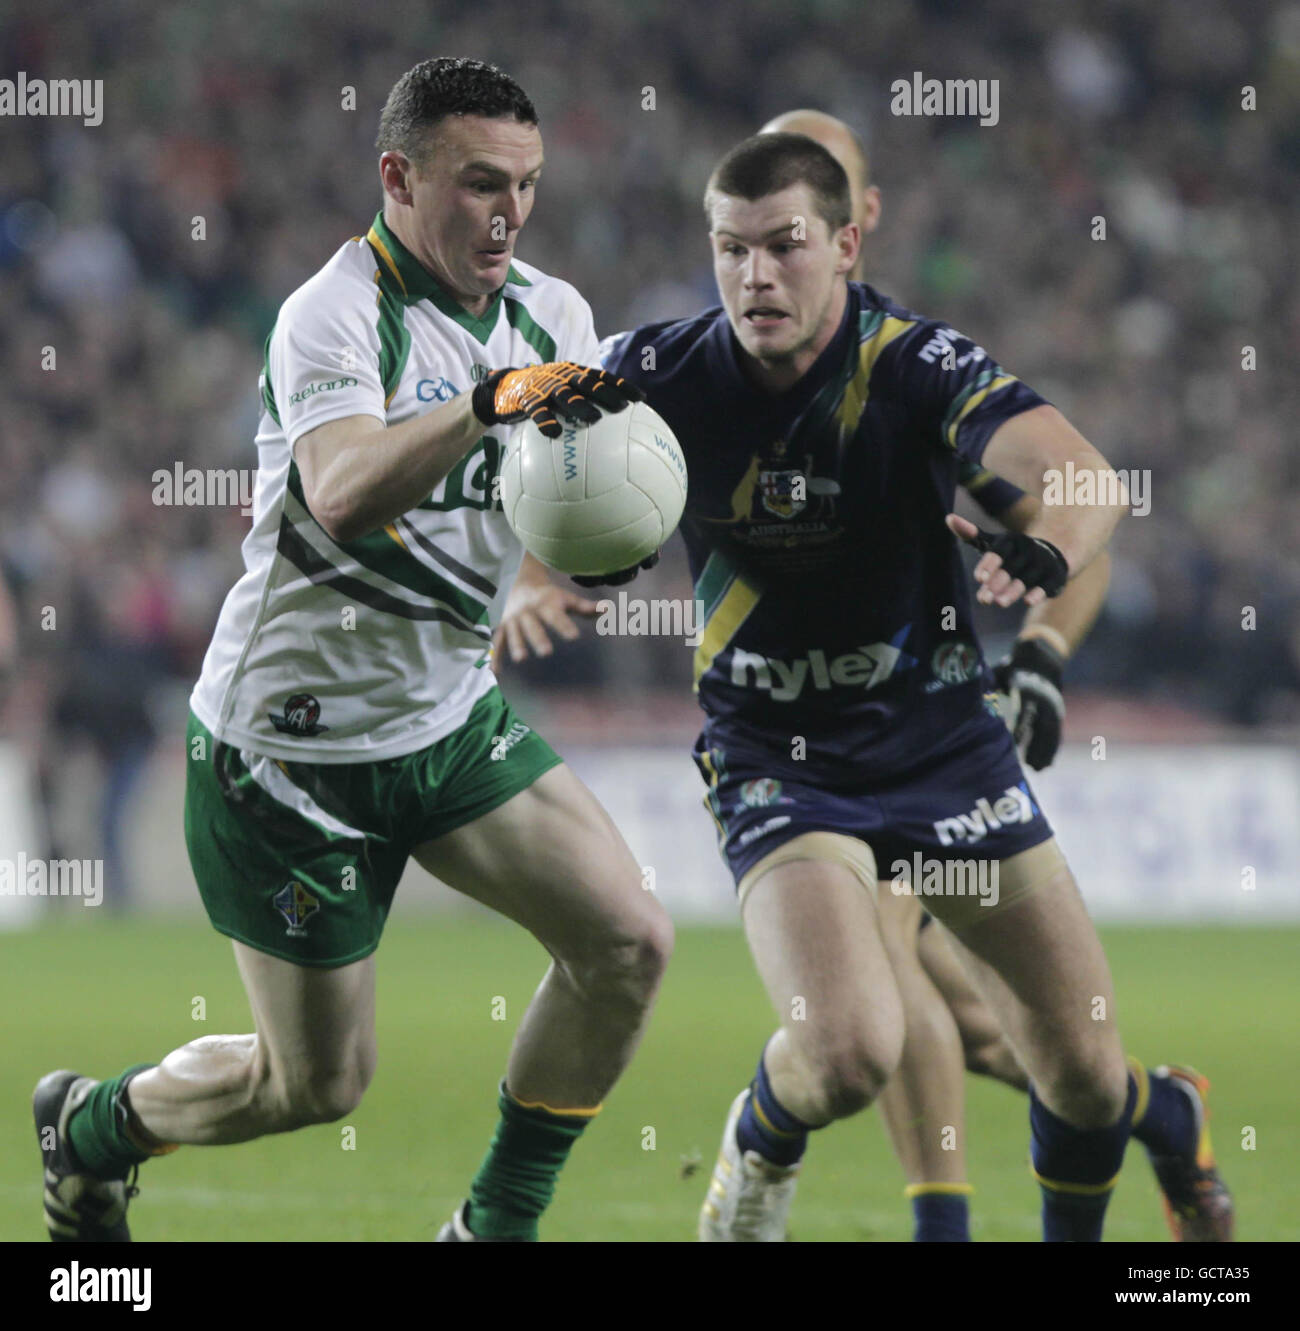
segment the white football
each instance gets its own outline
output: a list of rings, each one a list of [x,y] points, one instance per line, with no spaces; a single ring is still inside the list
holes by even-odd
[[[547,566],[570,575],[603,575],[633,567],[661,546],[676,528],[683,511],[687,490],[687,470],[680,446],[666,422],[643,401],[616,413],[603,412],[600,420],[588,427],[562,418],[563,434],[555,440],[544,436],[530,419],[517,430],[504,460],[501,477],[501,498],[506,519],[526,550]]]

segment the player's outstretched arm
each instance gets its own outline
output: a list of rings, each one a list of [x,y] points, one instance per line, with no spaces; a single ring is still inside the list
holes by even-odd
[[[1110,562],[1108,550],[1103,549],[1088,565],[1072,578],[1058,598],[1044,600],[1028,609],[1018,638],[1023,641],[1044,638],[1065,660],[1073,655],[1087,636],[1097,618],[1104,603],[1110,581]],[[999,522],[1013,532],[1027,533],[1039,515],[1042,502],[1025,494],[1010,507],[997,515]]]
[[[579,629],[572,616],[597,617],[600,612],[599,603],[585,598],[553,581],[547,568],[531,554],[525,552],[518,575],[505,605],[502,619],[494,635],[494,654],[498,659],[504,650],[514,662],[524,661],[530,653],[538,657],[549,657],[553,652],[551,633],[570,641],[579,638]]]
[[[995,432],[984,451],[983,465],[1041,500],[1052,473],[1081,475],[1087,471],[1097,475],[1096,495],[1114,494],[1115,502],[1088,504],[1042,504],[1021,539],[1003,537],[993,549],[973,524],[953,513],[946,521],[955,534],[985,551],[975,570],[979,601],[1006,607],[1023,597],[1031,607],[1062,591],[1065,579],[1078,575],[1101,552],[1130,503],[1124,485],[1102,482],[1114,475],[1103,456],[1076,431],[1055,408],[1045,404],[1006,420]]]

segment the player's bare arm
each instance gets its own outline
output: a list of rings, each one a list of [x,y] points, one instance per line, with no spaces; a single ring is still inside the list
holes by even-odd
[[[296,455],[309,509],[333,540],[357,539],[410,511],[429,494],[489,426],[531,419],[544,435],[560,436],[559,413],[588,424],[600,418],[598,407],[616,413],[641,396],[640,391],[599,370],[570,362],[558,362],[518,369],[496,370],[474,389],[422,416],[395,426],[376,426],[377,418],[369,415],[342,417],[301,436]]]
[[[330,421],[301,436],[294,451],[309,510],[334,541],[353,541],[381,527],[418,505],[483,434],[485,427],[472,412],[470,394],[462,394],[427,414],[388,428],[373,416],[350,416]]]
[[[1088,565],[1073,577],[1059,597],[1045,600],[1029,608],[1018,637],[1023,641],[1042,637],[1064,658],[1072,656],[1090,632],[1104,603],[1110,580],[1110,554],[1104,548]],[[1011,531],[1027,533],[1041,512],[1042,502],[1027,493],[998,515],[999,522]]]
[[[997,429],[984,452],[983,464],[1041,501],[1048,472],[1073,466],[1074,474],[1110,472],[1105,458],[1053,407],[1045,404],[1010,418]],[[1078,575],[1105,547],[1115,526],[1128,508],[1128,495],[1120,484],[1116,504],[1074,505],[1042,505],[1024,534],[1050,543],[1064,558],[1070,578]],[[1026,588],[1023,581],[1008,574],[999,555],[988,550],[977,564],[973,574],[981,586],[976,599],[1006,608],[1022,597],[1031,608],[1048,598],[1042,585]],[[949,528],[966,542],[975,543],[979,534],[975,524],[952,513],[947,520]]]
[[[1068,658],[1082,645],[1101,611],[1109,587],[1111,566],[1108,551],[1103,550],[1072,580],[1058,598],[1047,600],[1029,608],[1019,635],[1020,640],[1045,639],[1063,656]]]

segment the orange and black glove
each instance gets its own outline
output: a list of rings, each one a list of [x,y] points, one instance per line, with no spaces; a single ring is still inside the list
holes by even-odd
[[[640,389],[621,378],[601,370],[565,361],[518,369],[497,370],[473,389],[471,410],[483,424],[516,423],[530,416],[543,435],[557,439],[563,432],[557,413],[587,425],[593,424],[601,418],[598,408],[617,413],[630,404],[645,399]]]

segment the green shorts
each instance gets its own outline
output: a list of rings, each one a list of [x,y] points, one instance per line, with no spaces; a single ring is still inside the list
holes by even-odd
[[[258,950],[305,966],[336,967],[364,958],[376,949],[397,885],[413,848],[461,827],[500,806],[563,760],[515,715],[498,688],[481,697],[460,729],[419,752],[386,761],[340,765],[281,761],[219,743],[192,713],[188,730],[185,834],[192,868],[209,918],[217,930]]]

